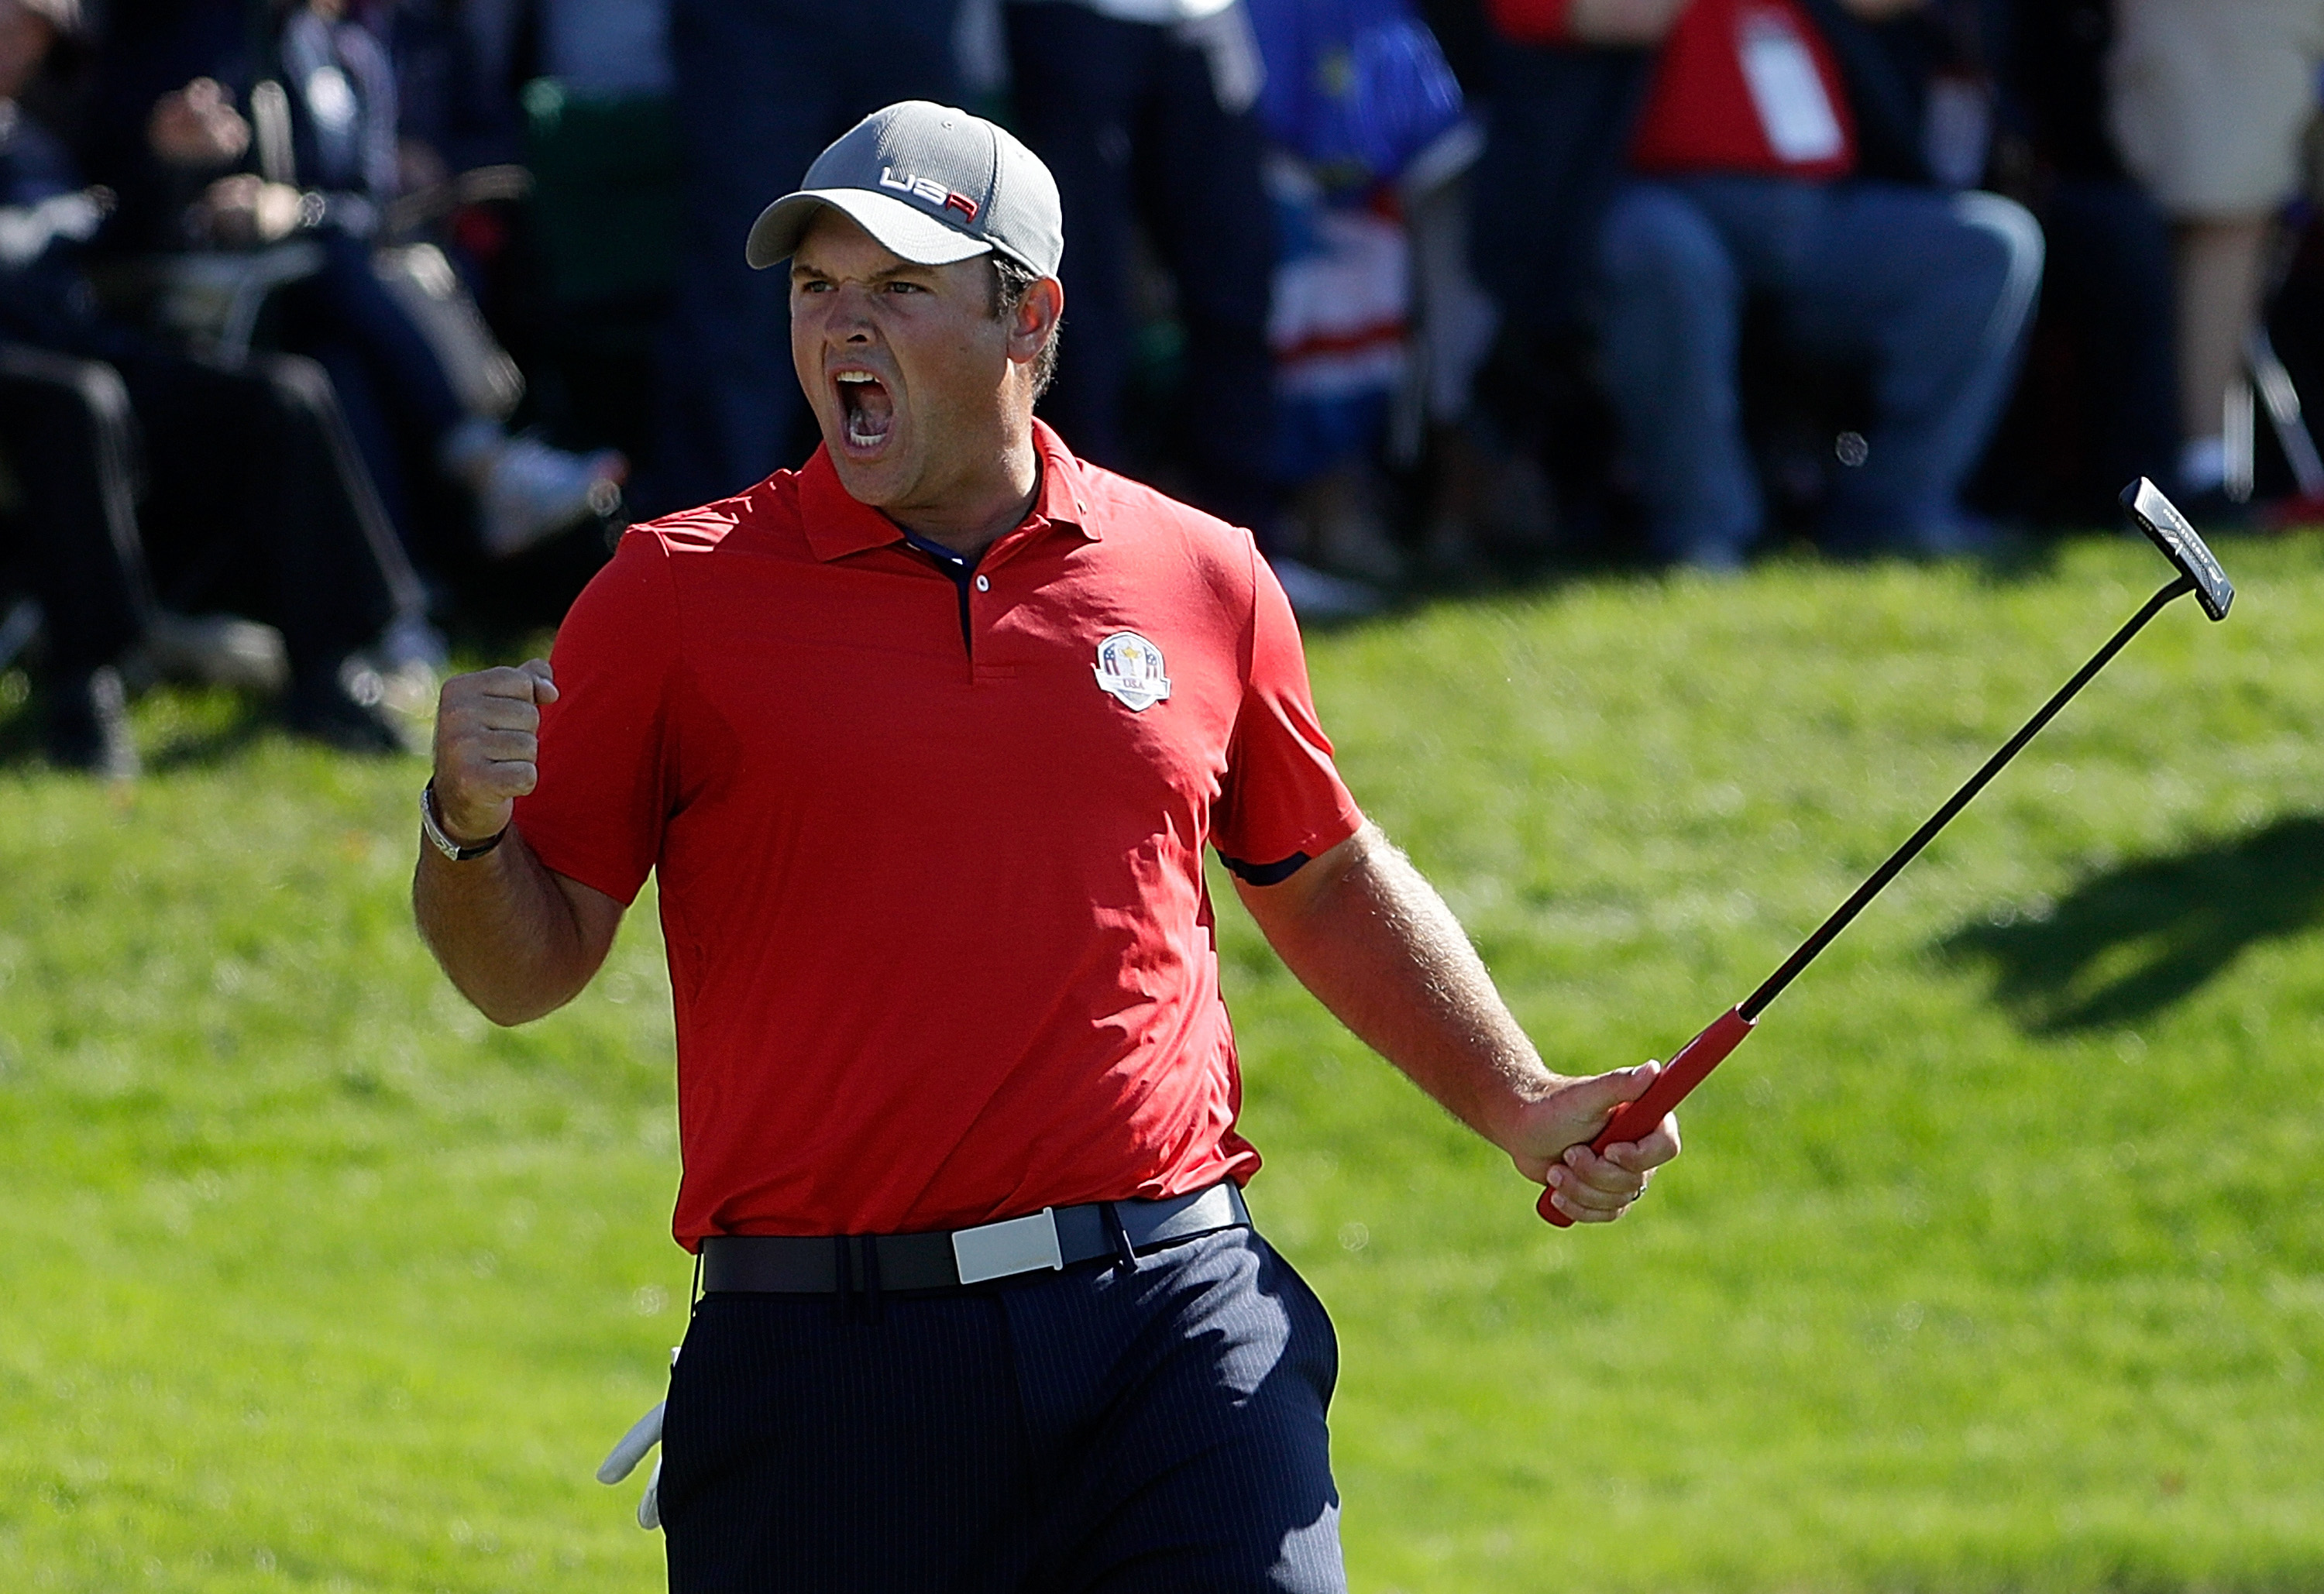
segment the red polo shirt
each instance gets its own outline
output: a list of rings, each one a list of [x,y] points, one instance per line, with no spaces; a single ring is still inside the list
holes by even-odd
[[[1318,855],[1360,825],[1313,711],[1296,622],[1249,534],[1074,458],[1038,425],[1043,481],[1031,515],[986,551],[967,594],[882,515],[849,497],[825,454],[737,497],[632,529],[560,629],[553,658],[561,697],[542,714],[540,788],[518,805],[515,821],[546,866],[628,903],[655,869],[675,997],[683,1174],[673,1229],[689,1248],[709,1233],[864,1233],[954,1228],[1076,1202],[1178,1194],[1256,1169],[1258,1154],[1234,1132],[1240,1089],[1200,856],[1206,843],[1249,867]]]
[[[1831,50],[1796,0],[1692,0],[1663,45],[1631,152],[1632,166],[1646,173],[1736,171],[1820,180],[1844,177],[1854,165],[1852,119]]]

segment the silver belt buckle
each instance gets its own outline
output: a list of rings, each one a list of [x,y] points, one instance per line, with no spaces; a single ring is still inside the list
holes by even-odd
[[[1057,1271],[1064,1267],[1053,1208],[1045,1207],[1039,1213],[954,1231],[951,1237],[960,1283],[969,1285],[1047,1267]]]

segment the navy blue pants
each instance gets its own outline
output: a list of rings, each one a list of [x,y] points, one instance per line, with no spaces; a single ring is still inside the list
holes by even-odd
[[[2006,401],[2040,276],[2043,246],[2038,225],[2020,207],[1991,194],[1950,194],[1877,182],[1815,183],[1779,178],[1718,175],[1632,182],[1615,198],[1600,240],[1602,370],[1648,510],[1652,541],[1666,557],[1727,562],[1761,532],[1765,511],[1741,428],[1735,366],[1746,295],[1766,293],[1780,303],[1785,332],[1806,349],[1871,364],[1877,413],[1865,461],[1838,476],[1825,516],[1827,546],[1857,550],[1883,546],[1941,553],[1964,544],[1968,530],[1958,496]]]
[[[1117,1594],[1344,1589],[1324,1416],[1337,1372],[1336,1340],[1320,1303],[1288,1265],[1251,1230],[1226,1230],[1147,1254],[1133,1264],[1102,1259],[959,1292],[879,1299],[714,1294],[700,1302],[671,1377],[659,1496],[673,1594],[789,1590]]]

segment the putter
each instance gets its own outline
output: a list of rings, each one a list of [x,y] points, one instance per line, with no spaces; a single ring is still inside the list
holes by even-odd
[[[1761,1013],[1923,848],[2152,618],[2172,601],[2191,592],[2211,622],[2224,620],[2235,595],[2232,585],[2194,530],[2161,491],[2144,476],[2124,490],[2120,499],[2138,526],[2178,571],[2034,716],[1841,904],[1757,990],[1693,1037],[1670,1062],[1643,1095],[1621,1108],[1591,1143],[1593,1152],[1649,1133],[1750,1033]],[[1551,1204],[1552,1192],[1545,1191],[1536,1206],[1540,1216],[1555,1226],[1569,1227],[1574,1221]]]

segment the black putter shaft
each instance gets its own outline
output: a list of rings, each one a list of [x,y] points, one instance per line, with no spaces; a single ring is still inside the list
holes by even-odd
[[[1759,1015],[1858,915],[2111,659],[2156,614],[2170,603],[2195,590],[2194,579],[2183,575],[2162,588],[2010,739],[1865,880],[1736,1010],[1748,1022],[1755,1022]]]
[[[2143,477],[2123,492],[2122,501],[2142,530],[2172,561],[2180,573],[2149,599],[2038,712],[1906,840],[1748,999],[1713,1021],[1674,1055],[1646,1092],[1619,1110],[1591,1144],[1594,1151],[1647,1134],[1748,1035],[1760,1014],[1992,779],[2167,604],[2192,592],[2211,621],[2224,619],[2234,596],[2233,587],[2197,534],[2160,492]],[[1536,1203],[1539,1215],[1558,1227],[1573,1221],[1554,1205],[1546,1190]]]

